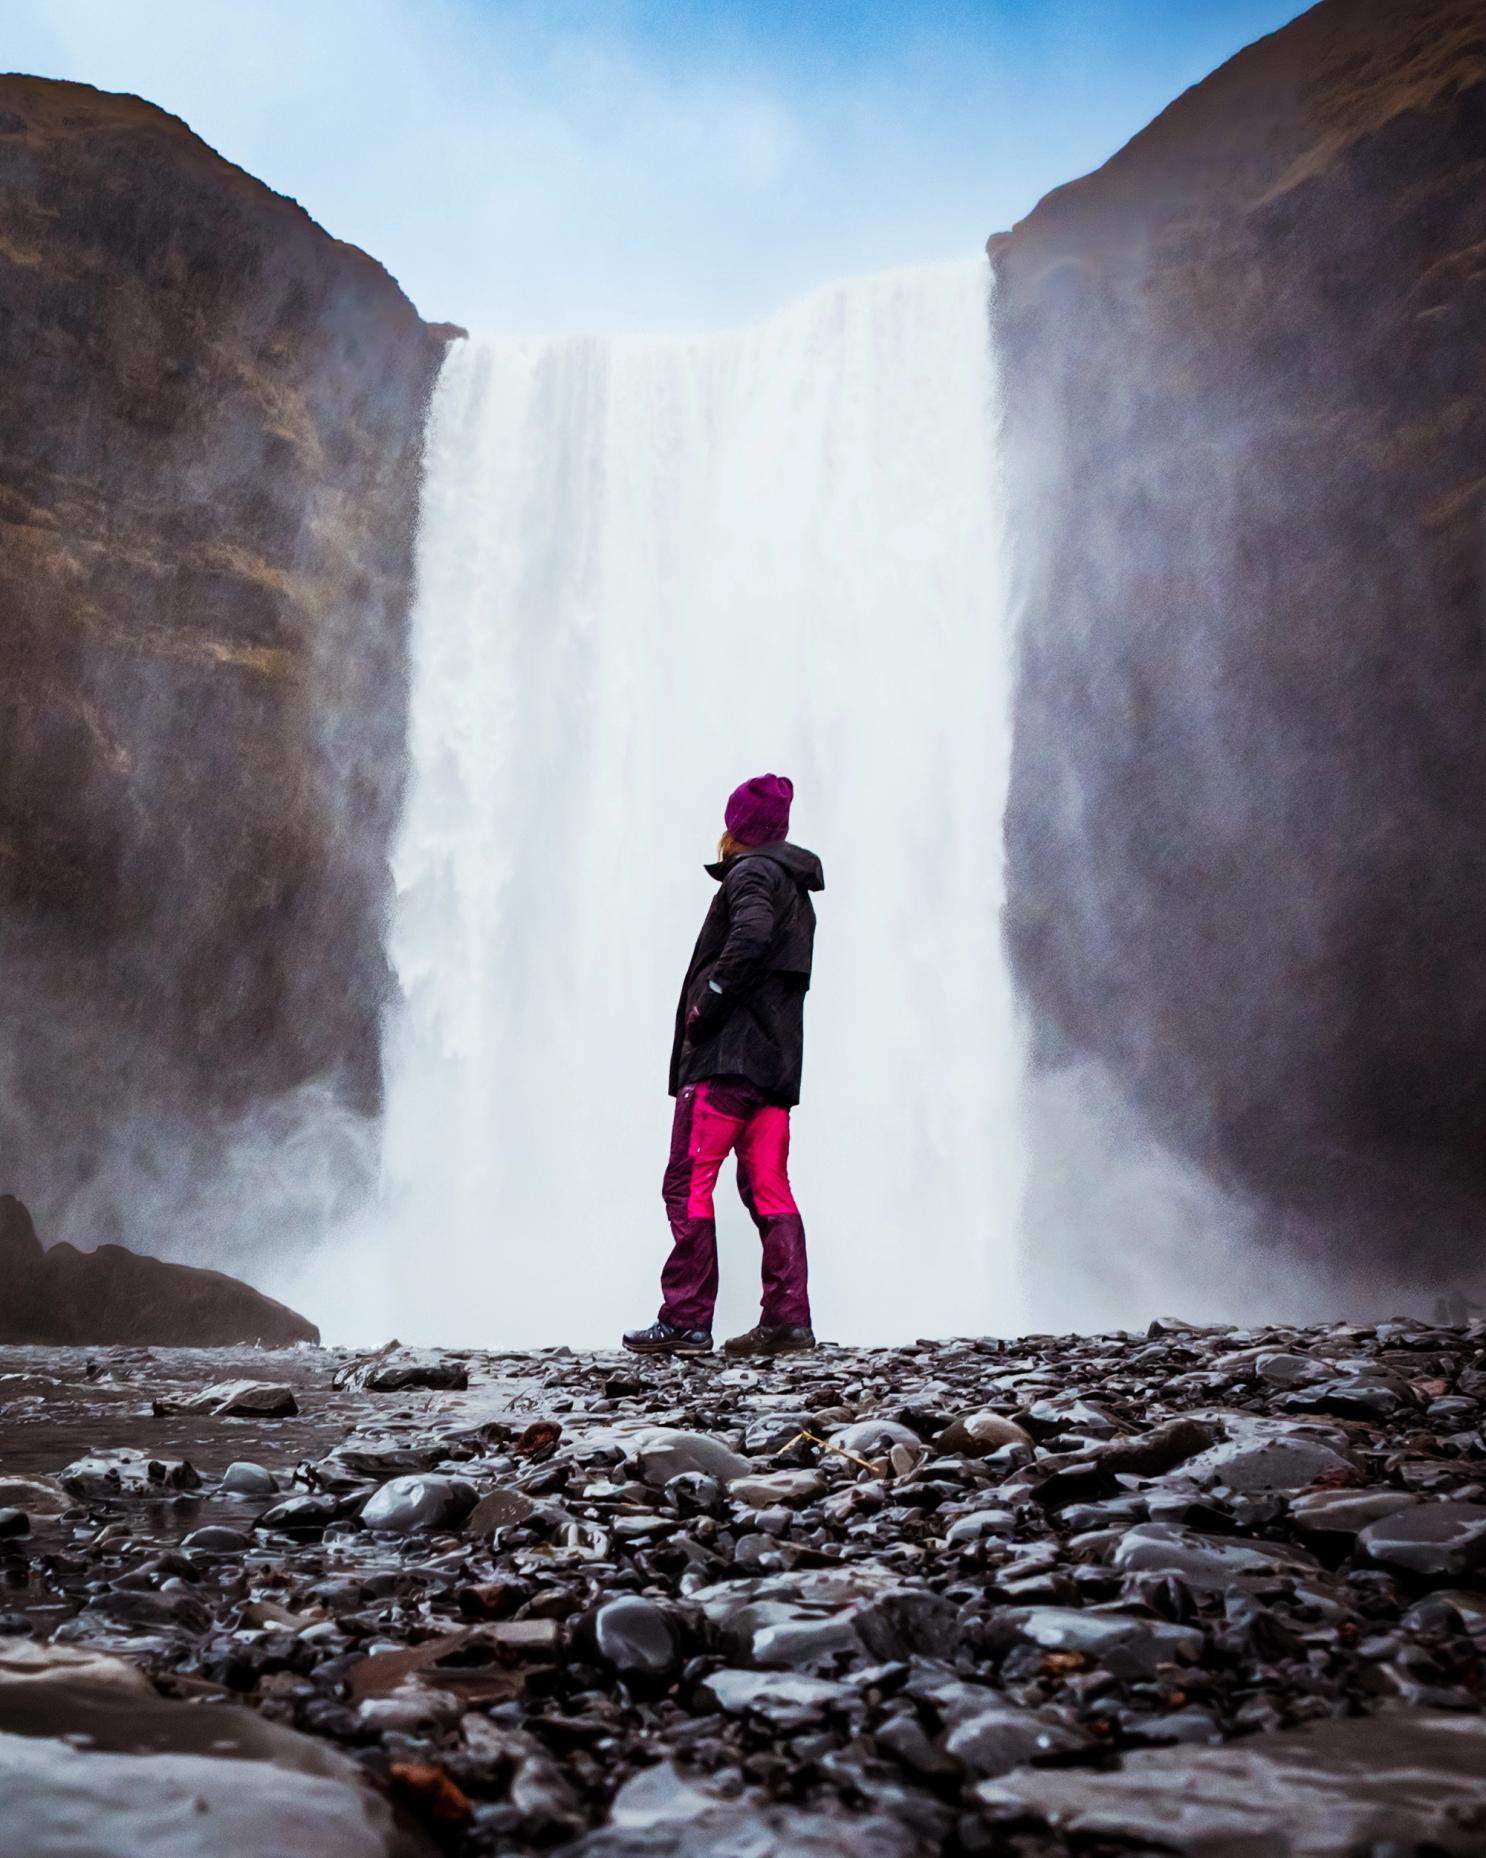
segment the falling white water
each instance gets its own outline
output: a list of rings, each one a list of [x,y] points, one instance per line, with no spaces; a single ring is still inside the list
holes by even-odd
[[[659,1192],[672,1112],[665,1081],[676,993],[714,883],[706,875],[731,787],[765,769],[794,778],[792,838],[821,854],[826,872],[791,1166],[808,1233],[817,1331],[838,1340],[887,1341],[1015,1327],[1012,1230],[1021,1184],[1014,1114],[1016,1046],[1009,984],[1000,955],[1001,829],[1008,759],[1008,674],[985,267],[956,265],[842,282],[753,328],[697,339],[502,339],[453,345],[431,409],[413,634],[412,771],[395,863],[397,902],[389,949],[405,999],[388,1028],[383,1198],[329,1264],[313,1311],[332,1337],[500,1345],[613,1345],[621,1329],[653,1319],[668,1236]],[[725,1332],[757,1320],[758,1248],[726,1167],[718,1196]]]

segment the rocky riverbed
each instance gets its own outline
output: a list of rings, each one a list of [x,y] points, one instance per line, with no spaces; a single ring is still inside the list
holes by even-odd
[[[1486,1853],[1486,1325],[1197,1330],[1173,1320],[1138,1335],[961,1340],[874,1351],[834,1347],[776,1362],[667,1364],[616,1355],[216,1350],[0,1350],[0,1829],[14,1858],[161,1850],[209,1858],[558,1852],[735,1858],[1182,1853],[1199,1858]]]

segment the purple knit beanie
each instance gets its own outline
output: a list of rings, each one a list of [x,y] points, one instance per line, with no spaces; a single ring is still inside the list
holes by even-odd
[[[730,836],[744,845],[755,846],[768,844],[787,837],[793,786],[789,779],[771,773],[755,777],[736,788],[728,800],[725,812],[725,824]]]

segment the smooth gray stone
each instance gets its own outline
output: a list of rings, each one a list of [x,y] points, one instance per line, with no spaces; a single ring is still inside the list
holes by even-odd
[[[760,1626],[752,1635],[751,1656],[756,1665],[768,1668],[807,1670],[859,1656],[863,1649],[849,1611],[838,1616],[820,1619],[794,1618]]]
[[[1282,1397],[1276,1404],[1285,1411],[1311,1412],[1367,1421],[1387,1420],[1397,1414],[1407,1403],[1395,1390],[1380,1381],[1357,1377],[1335,1380],[1303,1388]]]
[[[1147,1519],[1148,1499],[1142,1495],[1131,1494],[1088,1503],[1069,1505],[1059,1511],[1059,1523],[1062,1528],[1075,1532],[1126,1524]]]
[[[131,1447],[96,1452],[69,1465],[59,1476],[63,1487],[74,1496],[89,1499],[117,1497],[169,1498],[181,1491],[199,1489],[202,1481],[192,1466],[184,1461],[156,1459]]]
[[[703,1680],[702,1687],[725,1713],[737,1715],[748,1714],[761,1716],[781,1727],[798,1726],[816,1719],[829,1706],[839,1706],[855,1701],[855,1694],[844,1684],[800,1674],[769,1671],[722,1670]]]
[[[290,1497],[266,1510],[258,1517],[256,1527],[269,1530],[296,1530],[323,1527],[338,1517],[341,1507],[341,1499],[329,1493],[305,1493]]]
[[[344,1466],[347,1471],[381,1482],[396,1476],[431,1470],[448,1455],[446,1439],[427,1437],[417,1443],[393,1439],[361,1438],[354,1437],[333,1449],[322,1463],[326,1466]]]
[[[85,1685],[91,1692],[99,1689],[154,1696],[147,1674],[136,1665],[88,1647],[26,1638],[0,1638],[0,1729],[9,1726],[4,1712],[18,1700],[23,1706],[28,1698],[45,1704],[44,1685]]]
[[[889,1814],[835,1814],[745,1800],[682,1817],[606,1826],[562,1848],[566,1858],[926,1858],[926,1843],[909,1827]]]
[[[196,1413],[216,1417],[237,1416],[263,1418],[291,1417],[298,1414],[299,1408],[293,1390],[286,1385],[244,1379],[216,1383],[193,1395],[181,1399],[163,1398],[154,1403],[156,1413]]]
[[[899,1422],[884,1418],[868,1418],[834,1431],[830,1436],[830,1444],[839,1450],[872,1460],[888,1456],[894,1446],[900,1445],[916,1454],[922,1454],[924,1446],[917,1433]]]
[[[1057,1395],[1034,1402],[1028,1409],[1028,1419],[1043,1432],[1076,1433],[1085,1437],[1096,1439],[1113,1437],[1119,1430],[1117,1423],[1108,1412],[1077,1395]]]
[[[693,1820],[702,1814],[715,1811],[721,1803],[717,1794],[707,1789],[702,1777],[690,1778],[672,1761],[662,1761],[654,1766],[643,1769],[620,1787],[610,1807],[610,1824],[617,1828],[654,1828],[674,1822]]]
[[[253,1547],[252,1538],[243,1532],[224,1525],[208,1524],[188,1535],[181,1542],[182,1549],[222,1553],[243,1551]]]
[[[468,1369],[463,1361],[449,1360],[436,1351],[386,1349],[369,1358],[347,1364],[334,1375],[334,1385],[338,1388],[379,1392],[392,1392],[413,1390],[462,1391],[468,1387]]]
[[[218,1489],[221,1494],[264,1495],[277,1493],[278,1485],[276,1479],[265,1467],[250,1461],[236,1461],[227,1467]]]
[[[1182,1467],[1180,1475],[1247,1494],[1304,1490],[1322,1477],[1356,1476],[1352,1461],[1321,1440],[1292,1435],[1275,1435],[1267,1437],[1242,1437],[1219,1444]]]
[[[1432,1597],[1445,1602],[1452,1606],[1465,1622],[1468,1630],[1478,1633],[1486,1632],[1486,1592],[1452,1590],[1436,1590]]]
[[[1016,1531],[1016,1519],[1012,1510],[1002,1507],[987,1508],[957,1518],[949,1527],[945,1537],[947,1544],[953,1547],[963,1547],[988,1537],[1011,1537]]]
[[[826,1493],[827,1484],[817,1471],[806,1469],[787,1469],[778,1472],[747,1475],[730,1481],[727,1494],[735,1501],[759,1510],[780,1504],[789,1506],[802,1505],[815,1501]]]
[[[1096,1452],[1100,1471],[1152,1477],[1170,1472],[1210,1449],[1222,1439],[1222,1427],[1188,1416],[1178,1416],[1140,1433],[1114,1438]]]
[[[420,1473],[393,1478],[374,1493],[362,1509],[361,1520],[366,1527],[379,1532],[408,1533],[455,1525],[467,1517],[478,1501],[475,1488],[463,1479],[436,1473]]]
[[[1030,1710],[995,1706],[958,1724],[947,1737],[944,1750],[975,1776],[990,1777],[1006,1773],[1023,1764],[1045,1757],[1074,1751],[1088,1745],[1088,1738],[1063,1725],[1046,1723]]]
[[[667,1428],[657,1428],[640,1436],[633,1449],[641,1481],[657,1490],[677,1476],[694,1471],[727,1483],[750,1472],[750,1464],[721,1441],[708,1435]]]
[[[1026,1769],[980,1783],[973,1792],[993,1823],[1029,1816],[1055,1824],[1063,1837],[1116,1839],[1193,1858],[1344,1858],[1365,1853],[1411,1853],[1424,1848],[1456,1858],[1479,1858],[1486,1824],[1486,1718],[1439,1711],[1391,1711],[1374,1717],[1328,1721],[1307,1729],[1261,1734],[1221,1747],[1186,1747],[1132,1752],[1117,1771]]]
[[[522,1523],[532,1516],[537,1508],[536,1502],[522,1491],[497,1489],[482,1496],[462,1522],[464,1534],[475,1536],[490,1536],[498,1529]]]
[[[769,1414],[751,1421],[746,1430],[744,1439],[745,1449],[751,1455],[769,1457],[785,1449],[802,1431],[816,1431],[812,1415],[802,1409]]]
[[[679,1665],[679,1638],[670,1619],[660,1607],[637,1595],[624,1595],[607,1601],[597,1609],[592,1622],[594,1642],[602,1660],[620,1675],[657,1680],[671,1675]]]
[[[1282,1388],[1293,1388],[1324,1381],[1332,1375],[1331,1365],[1310,1355],[1281,1351],[1271,1351],[1259,1355],[1255,1364],[1257,1377],[1271,1385]]]
[[[1050,1651],[1082,1652],[1119,1673],[1150,1670],[1167,1663],[1194,1663],[1201,1658],[1204,1640],[1201,1630],[1129,1614],[1063,1607],[1039,1606],[1009,1610],[1001,1617],[1005,1626],[1015,1637]]]
[[[1007,1445],[1033,1446],[1031,1434],[1014,1420],[983,1407],[959,1416],[933,1442],[937,1453],[956,1453],[978,1460]]]
[[[1319,1564],[1306,1552],[1279,1545],[1236,1538],[1207,1536],[1164,1522],[1145,1522],[1127,1530],[1114,1550],[1111,1563],[1122,1572],[1149,1571],[1176,1573],[1191,1586],[1219,1591],[1246,1578],[1268,1579],[1283,1575],[1316,1572]]]
[[[75,1500],[59,1483],[49,1479],[17,1477],[0,1477],[0,1506],[19,1509],[31,1516],[53,1517],[75,1506]]]
[[[1421,1500],[1412,1493],[1381,1489],[1313,1493],[1296,1497],[1290,1503],[1290,1516],[1302,1534],[1354,1536],[1370,1523],[1417,1504]]]
[[[122,1710],[108,1690],[61,1684],[18,1686],[0,1687],[0,1798],[4,1798],[4,1850],[26,1858],[137,1858],[149,1852],[176,1858],[285,1858],[286,1854],[313,1853],[316,1858],[423,1858],[430,1850],[418,1834],[397,1828],[387,1803],[364,1779],[356,1764],[325,1744],[264,1721],[238,1706],[167,1703],[150,1695],[135,1695]],[[25,1714],[24,1733],[9,1733],[13,1699]]]
[[[1370,1523],[1359,1533],[1359,1547],[1372,1559],[1390,1567],[1425,1576],[1459,1576],[1486,1563],[1486,1506],[1456,1501],[1425,1502]]]

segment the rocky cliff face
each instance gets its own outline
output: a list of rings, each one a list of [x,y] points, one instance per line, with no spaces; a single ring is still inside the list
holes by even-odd
[[[406,698],[405,647],[423,413],[443,348],[384,270],[207,148],[179,121],[138,99],[28,78],[0,78],[0,1002],[0,1147],[8,1185],[26,1194],[46,1230],[94,1241],[126,1229],[139,1182],[172,1183],[196,1163],[209,1173],[227,1127],[296,1089],[362,1107],[375,1099],[387,848],[400,791]]]
[[[1486,19],[1478,0],[1328,0],[1188,93],[1099,172],[1050,196],[1010,234],[993,240],[1022,639],[1009,829],[1010,946],[1036,1016],[1042,1070],[1091,1066],[1171,1149],[1266,1207],[1324,1260],[1407,1258],[1422,1273],[1456,1273],[1475,1263],[1486,1202],[1486,780],[1482,577],[1486,506]]]

